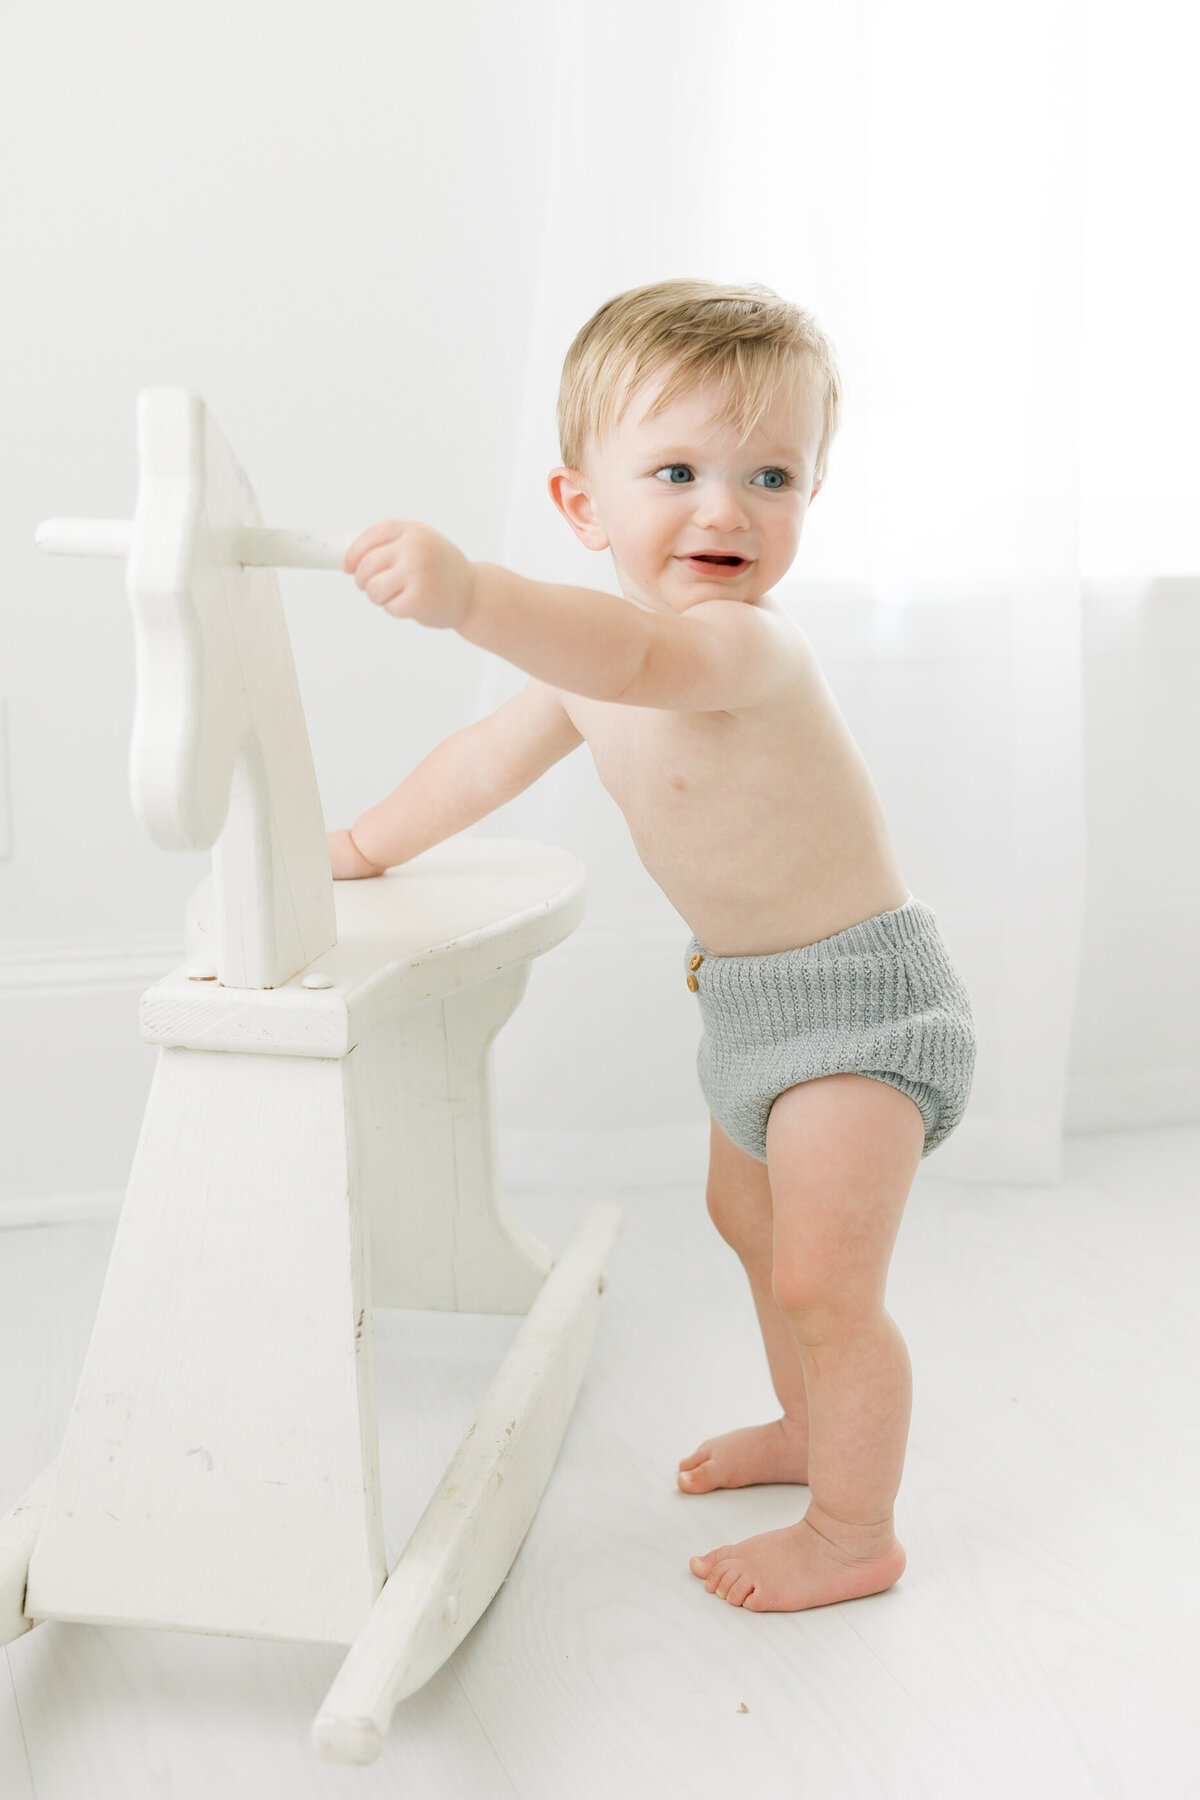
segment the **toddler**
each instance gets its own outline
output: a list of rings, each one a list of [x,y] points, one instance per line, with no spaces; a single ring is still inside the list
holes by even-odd
[[[781,1417],[709,1438],[679,1463],[678,1486],[689,1495],[759,1483],[807,1484],[811,1500],[800,1522],[694,1556],[689,1566],[711,1594],[750,1610],[791,1611],[885,1591],[906,1567],[893,1522],[912,1405],[907,1346],[883,1303],[890,1258],[917,1165],[960,1121],[976,1055],[970,1001],[929,908],[906,889],[873,781],[803,631],[771,595],[795,559],[805,515],[823,480],[840,409],[840,382],[829,343],[811,317],[767,288],[670,279],[616,295],[581,328],[566,357],[557,412],[563,463],[548,476],[551,498],[584,546],[611,553],[622,596],[528,579],[495,564],[474,562],[421,522],[380,521],[354,540],[343,565],[370,600],[398,617],[453,630],[529,673],[518,696],[437,746],[388,797],[328,840],[335,877],[375,876],[469,826],[519,793],[583,741],[627,821],[640,858],[692,931],[680,974],[701,1010],[698,1078],[711,1115],[707,1210],[748,1274]]]

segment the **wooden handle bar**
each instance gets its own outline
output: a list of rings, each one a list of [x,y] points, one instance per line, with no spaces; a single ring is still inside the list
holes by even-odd
[[[245,527],[229,534],[229,560],[244,565],[341,570],[347,549],[359,534],[352,532],[333,533],[259,527]],[[118,557],[128,557],[132,535],[132,522],[123,520],[95,519],[49,519],[38,525],[35,540],[38,548],[54,554]]]

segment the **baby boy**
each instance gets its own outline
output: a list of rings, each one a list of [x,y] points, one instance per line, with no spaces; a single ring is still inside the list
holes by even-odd
[[[929,908],[906,889],[873,781],[803,631],[770,592],[793,564],[807,510],[821,485],[839,416],[840,382],[829,343],[810,316],[767,289],[671,279],[616,295],[581,328],[566,357],[557,411],[563,464],[548,476],[551,498],[584,546],[611,553],[622,596],[527,579],[496,564],[473,562],[426,524],[388,520],[371,526],[352,543],[343,565],[371,601],[397,617],[453,630],[529,673],[525,688],[493,714],[445,739],[387,797],[329,840],[335,877],[374,876],[480,820],[585,741],[646,867],[692,931],[681,973],[701,1010],[698,1080],[711,1115],[707,1210],[741,1260],[750,1282],[782,1417],[709,1438],[679,1463],[678,1486],[689,1495],[765,1482],[808,1485],[811,1500],[800,1522],[710,1550],[689,1565],[711,1594],[748,1609],[787,1612],[885,1591],[906,1567],[893,1525],[911,1412],[911,1367],[904,1339],[884,1305],[889,1262],[917,1165],[960,1121],[976,1052],[969,998]]]

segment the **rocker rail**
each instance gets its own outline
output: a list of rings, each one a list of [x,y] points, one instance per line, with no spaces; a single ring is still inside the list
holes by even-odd
[[[469,1633],[500,1587],[528,1530],[555,1461],[577,1395],[595,1330],[607,1259],[622,1222],[622,1211],[612,1203],[592,1206],[531,1306],[472,1424],[334,1680],[312,1728],[313,1747],[322,1760],[366,1764],[379,1756],[395,1705],[423,1686]]]
[[[473,1628],[503,1583],[536,1512],[574,1406],[595,1331],[608,1258],[622,1224],[622,1211],[610,1203],[592,1206],[530,1308],[470,1427],[339,1671],[312,1726],[312,1746],[322,1760],[363,1765],[379,1756],[395,1706],[425,1684]],[[23,1614],[27,1572],[58,1466],[53,1461],[0,1523],[0,1644],[11,1641],[39,1622]]]

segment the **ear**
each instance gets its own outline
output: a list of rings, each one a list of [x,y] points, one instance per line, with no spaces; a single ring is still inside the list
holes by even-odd
[[[586,548],[601,551],[608,547],[609,539],[597,517],[584,475],[579,471],[560,466],[551,471],[548,477],[548,487],[552,500]]]

